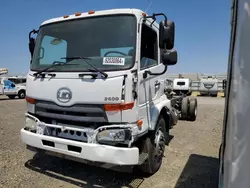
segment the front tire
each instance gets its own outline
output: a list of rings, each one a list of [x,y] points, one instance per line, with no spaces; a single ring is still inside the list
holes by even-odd
[[[159,169],[162,163],[163,158],[164,156],[166,139],[168,139],[169,138],[165,138],[168,134],[169,136],[169,131],[166,131],[166,123],[163,117],[160,117],[157,123],[155,130],[151,133],[148,134],[150,135],[144,139],[146,140],[143,140],[142,147],[141,149],[143,153],[147,153],[148,155],[148,159],[140,166],[140,170],[147,174],[149,174],[151,175],[157,172]]]
[[[24,99],[26,95],[25,90],[20,90],[18,93],[19,100],[20,99]]]

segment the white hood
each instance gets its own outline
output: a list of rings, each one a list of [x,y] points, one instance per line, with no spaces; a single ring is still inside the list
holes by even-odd
[[[30,75],[27,76],[27,85],[26,83],[27,91],[27,96],[40,100],[56,102],[58,105],[65,106],[70,106],[77,103],[93,104],[116,103],[121,103],[121,97],[122,87],[124,76],[109,77],[105,79],[77,78],[79,77],[69,79],[69,75],[63,77],[62,74],[56,73],[56,78],[36,78]],[[64,101],[60,100],[60,91],[70,91],[71,95],[70,100]],[[112,100],[106,100],[110,98]],[[78,75],[77,73],[73,75]]]

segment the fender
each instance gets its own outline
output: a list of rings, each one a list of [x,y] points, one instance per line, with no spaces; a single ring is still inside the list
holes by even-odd
[[[171,101],[164,95],[158,99],[154,101],[154,103],[151,107],[150,112],[151,110],[150,117],[151,115],[150,119],[151,121],[149,126],[149,130],[154,130],[158,119],[160,115],[160,114],[165,113],[164,116],[165,117],[169,116],[171,119],[171,112],[170,112],[172,107],[171,106]]]

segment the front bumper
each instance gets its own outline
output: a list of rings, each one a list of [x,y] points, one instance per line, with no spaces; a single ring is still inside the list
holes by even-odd
[[[21,128],[21,138],[22,142],[30,146],[37,148],[67,155],[78,158],[82,159],[96,162],[100,162],[118,165],[137,165],[139,162],[139,149],[135,147],[133,148],[124,148],[105,145],[96,144],[92,143],[84,143],[76,141],[48,136],[38,134],[27,131]],[[70,149],[73,147],[78,148],[77,152]]]
[[[123,128],[127,127],[131,128],[132,134],[132,140],[130,141],[130,145],[134,140],[134,136],[138,134],[137,132],[138,127],[131,124],[127,125],[117,125],[103,126],[96,129],[95,130],[82,127],[83,128],[65,125],[46,124],[30,114],[26,113],[26,118],[34,120],[37,128],[36,133],[30,131],[25,128],[21,129],[21,138],[22,142],[29,146],[47,151],[49,151],[67,156],[95,162],[107,163],[117,165],[137,165],[139,162],[139,149],[136,147],[119,147],[107,145],[100,144],[96,142],[96,137],[99,129],[107,128],[108,129],[113,127],[119,128]],[[87,142],[77,141],[73,139],[53,136],[50,134],[45,134],[47,128],[58,128],[62,130],[68,130],[85,132],[88,138]],[[28,122],[26,121],[26,126]]]

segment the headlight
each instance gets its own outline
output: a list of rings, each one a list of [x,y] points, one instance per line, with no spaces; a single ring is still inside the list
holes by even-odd
[[[29,129],[30,130],[36,130],[37,126],[37,125],[36,121],[28,117],[26,117],[25,123],[26,121],[25,127]]]
[[[113,129],[107,129],[109,130],[104,130],[98,133],[97,136],[97,141],[100,142],[108,142],[112,141],[117,142],[124,142],[125,140],[129,140],[131,136],[131,134],[130,130]]]

